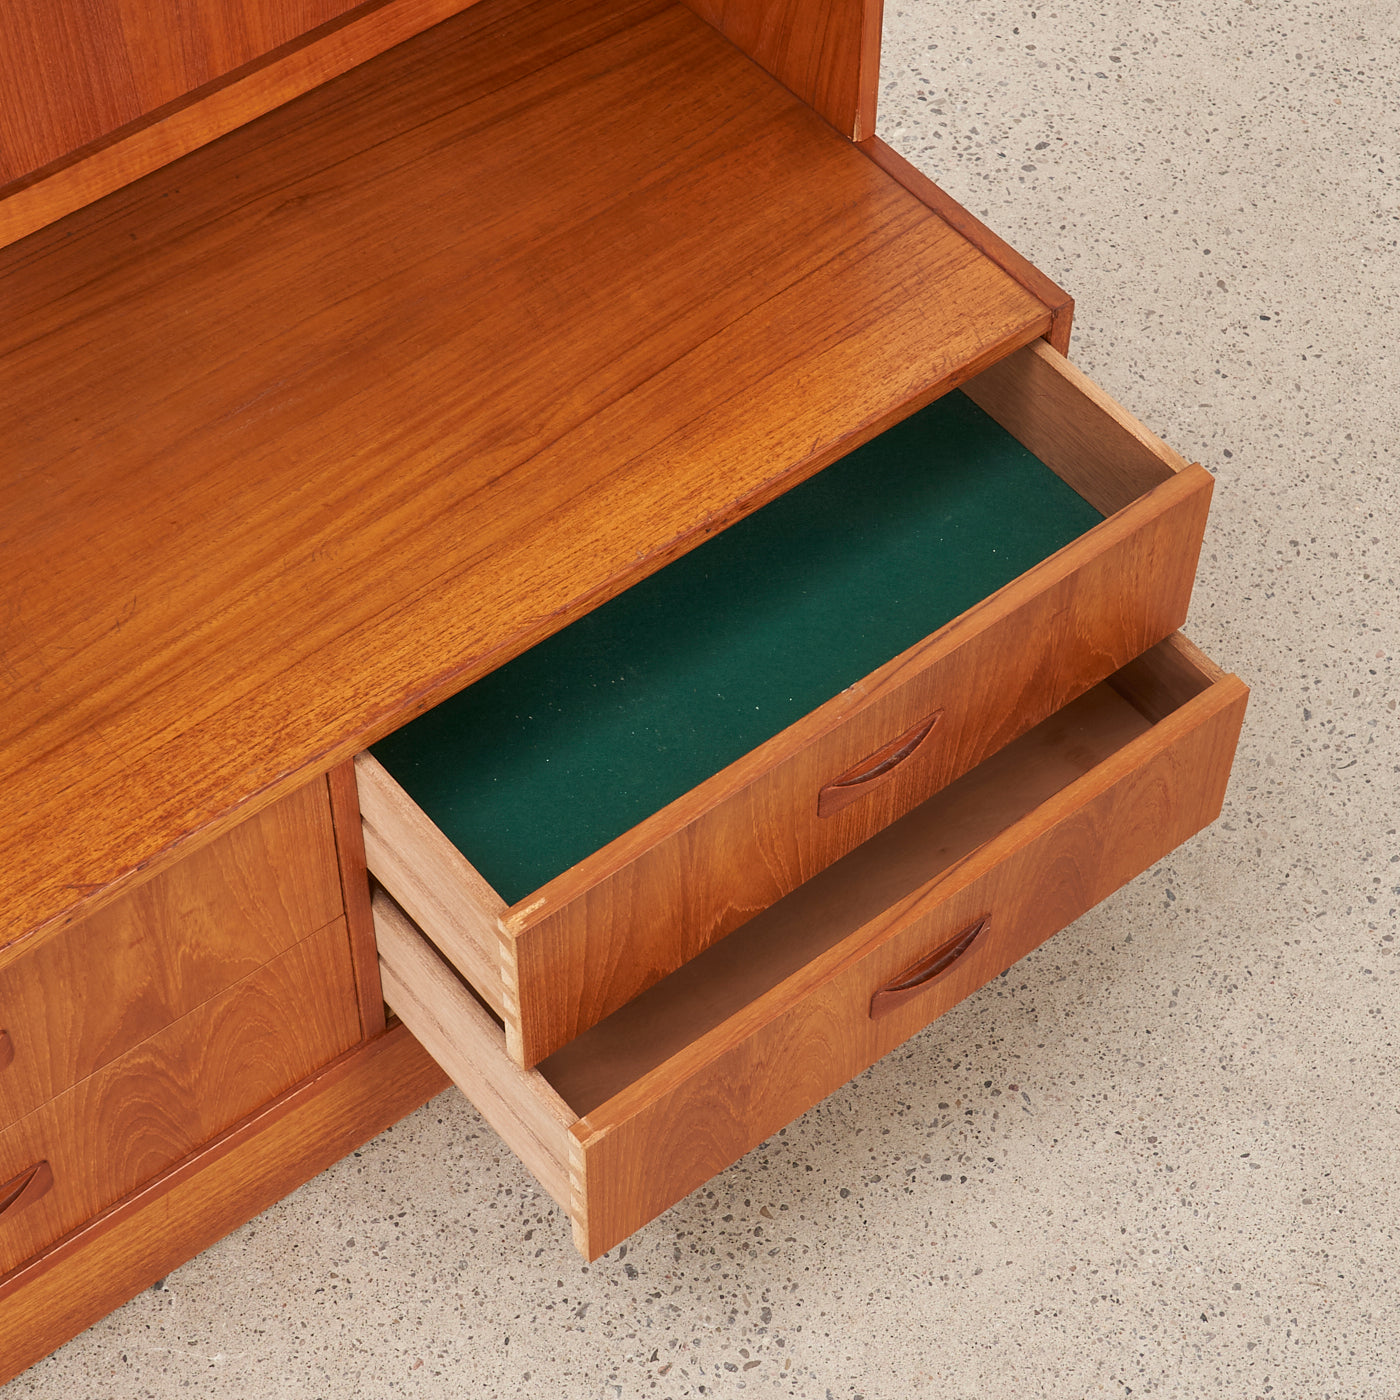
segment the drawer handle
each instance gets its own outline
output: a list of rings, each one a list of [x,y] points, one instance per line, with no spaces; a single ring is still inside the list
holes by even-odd
[[[11,1216],[40,1199],[54,1183],[53,1171],[45,1159],[0,1187],[0,1222]]]
[[[0,1071],[8,1067],[13,1061],[15,1054],[13,1042],[8,1030],[0,1030]]]
[[[934,729],[944,712],[940,709],[927,718],[863,760],[856,767],[822,788],[818,793],[817,813],[819,817],[828,817],[846,807],[894,772],[896,768],[913,756]]]
[[[870,1018],[876,1019],[892,1011],[926,990],[952,969],[955,964],[968,952],[990,925],[990,916],[986,916],[944,944],[927,957],[892,981],[875,991],[870,1002]]]

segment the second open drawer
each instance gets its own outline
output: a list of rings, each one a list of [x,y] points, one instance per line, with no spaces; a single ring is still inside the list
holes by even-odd
[[[534,1065],[1168,634],[1184,620],[1209,502],[1210,474],[1183,462],[1043,342],[1032,343],[918,415],[387,739],[357,761],[369,869],[503,1020],[512,1057]]]
[[[500,1024],[398,908],[382,894],[375,899],[385,999],[571,1217],[579,1250],[590,1259],[604,1252],[859,1072],[1214,819],[1220,810],[1248,692],[1178,635],[1155,647],[530,1071],[510,1060]]]

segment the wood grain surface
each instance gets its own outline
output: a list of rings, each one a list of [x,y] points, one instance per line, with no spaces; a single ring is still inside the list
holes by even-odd
[[[94,1322],[266,1208],[448,1086],[446,1075],[401,1024],[339,1059],[158,1179],[0,1282],[0,1385]]]
[[[919,891],[906,898],[580,1120],[573,1130],[586,1187],[586,1257],[595,1258],[911,1035],[1219,815],[1248,691],[1235,677],[1226,676]],[[871,993],[956,933],[984,917],[993,921],[987,936],[928,992],[876,1021],[869,1017]]]
[[[1104,392],[1097,384],[1044,341],[1031,343],[964,386],[965,393],[1106,516],[1124,508],[1151,487],[1183,471],[1204,472],[1204,467],[1189,463]],[[1188,562],[1194,574],[1200,543]]]
[[[333,764],[1049,327],[1047,308],[687,9],[663,0],[484,2],[197,153],[0,252],[0,438],[6,471],[0,542],[5,599],[0,940],[65,921]]]
[[[1214,480],[1208,472],[1130,437],[1132,448],[1111,456],[1120,498],[1133,482],[1140,494],[1104,522],[976,607],[548,884],[504,917],[506,981],[516,988],[522,1064],[536,1063],[999,748],[1180,626],[1186,616]],[[816,798],[821,786],[937,709],[945,711],[929,741],[879,789],[832,818],[820,818]],[[1053,383],[1054,423],[1074,422],[1078,441],[1125,430],[1107,407],[1080,391],[1057,352],[1041,345],[1011,358],[1035,370],[1028,382],[1012,368],[997,383]],[[1048,457],[1076,474],[1100,454],[1051,450]]]
[[[346,0],[298,0],[294,5],[268,0],[244,0],[236,5],[218,0],[144,0],[139,6],[116,0],[87,0],[82,4],[61,4],[51,0],[7,0],[0,29],[0,133],[0,184],[11,181],[142,116],[281,45],[351,7]]]
[[[342,913],[325,780],[319,778],[121,898],[0,970],[0,1019],[13,1047],[13,1060],[0,1071],[0,1128],[18,1119],[239,980]]]
[[[690,6],[847,136],[859,141],[874,133],[878,87],[883,0],[685,0]]]
[[[539,1068],[580,1116],[589,1113],[797,974],[813,961],[934,880],[1150,728],[1147,719],[1109,685],[1095,687],[993,755],[926,802],[542,1062]]]
[[[0,85],[0,130],[5,130],[5,102],[37,74],[51,110],[26,113],[13,142],[0,149],[0,248],[184,155],[468,6],[474,0],[370,0],[350,8],[343,0],[321,0],[299,7],[282,4],[170,3],[138,7],[109,0],[95,6],[64,6],[52,0],[27,0],[20,12],[42,19],[37,28],[0,30],[0,71],[21,78],[14,90]],[[56,34],[53,20],[66,9],[82,23],[99,23],[115,39],[114,47],[90,49],[70,66],[57,61],[57,52],[75,36]],[[139,41],[141,65],[155,80],[132,92],[131,43]],[[211,27],[235,41],[223,53],[211,53],[204,43]],[[126,31],[129,24],[142,31],[154,24],[161,27],[161,43],[152,45]],[[259,25],[256,38],[246,30],[247,19],[260,15],[273,23]],[[255,48],[290,30],[295,36],[264,50]],[[120,10],[114,25],[103,13]]]
[[[360,1031],[344,919],[337,920],[0,1133],[0,1180],[7,1180],[43,1159],[55,1175],[52,1188],[35,1204],[0,1221],[0,1272],[8,1271],[140,1185],[151,1180],[235,1122],[270,1101],[357,1041]]]
[[[1062,355],[1068,354],[1074,306],[1073,298],[1030,262],[879,137],[868,134],[860,143],[860,148],[878,165],[1017,281],[1051,310],[1051,325],[1045,336],[1047,343]]]

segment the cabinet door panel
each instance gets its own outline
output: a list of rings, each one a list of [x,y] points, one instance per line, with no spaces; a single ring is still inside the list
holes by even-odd
[[[12,1123],[184,1015],[342,914],[342,900],[326,783],[319,779],[253,817],[122,898],[53,937],[0,971],[0,1028],[7,1036],[10,1062],[0,1067],[0,1126]]]
[[[227,1128],[288,1089],[358,1040],[359,1029],[345,920],[340,918],[15,1124],[0,1135],[0,1199],[0,1272],[8,1271],[144,1183],[150,1181]]]

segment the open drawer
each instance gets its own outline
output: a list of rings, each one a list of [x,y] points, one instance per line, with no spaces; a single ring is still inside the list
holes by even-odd
[[[1185,617],[1210,495],[1211,476],[1175,456],[1044,342],[1033,343],[375,746],[357,761],[369,869],[504,1021],[510,1054],[522,1065],[536,1064],[1172,631]]]
[[[601,1254],[931,1021],[1215,818],[1220,809],[1247,697],[1246,688],[1177,635],[1154,647],[540,1064],[524,1071],[508,1057],[500,1023],[387,896],[376,895],[375,911],[386,1000],[571,1217],[579,1250],[589,1259]]]

